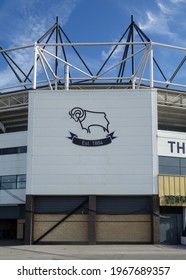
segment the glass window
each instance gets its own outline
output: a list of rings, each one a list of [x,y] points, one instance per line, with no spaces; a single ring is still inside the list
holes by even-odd
[[[181,175],[184,175],[185,177],[186,173],[186,167],[182,167],[181,170]]]
[[[17,153],[17,148],[15,147],[11,148],[5,148],[1,150],[1,155],[15,154]]]
[[[16,154],[23,153],[27,153],[27,146],[19,146],[21,147],[16,147],[4,148],[0,149],[0,155],[5,155]]]
[[[180,159],[181,161],[181,167],[186,167],[186,158],[182,158]]]
[[[16,175],[13,175],[9,176],[2,176],[1,179],[1,189],[16,189]]]
[[[20,175],[17,175],[3,176],[0,177],[0,189],[17,189],[15,188],[20,189],[25,189],[26,187],[26,175],[24,174]]]
[[[169,166],[159,166],[159,174],[167,174],[180,175],[180,169],[179,167]]]
[[[159,156],[159,173],[162,174],[167,174],[180,175],[181,169],[180,162],[181,164],[180,158],[174,157]]]
[[[180,162],[179,160],[181,159],[174,157],[168,157],[160,156],[159,159],[159,165],[168,166],[179,166]]]
[[[186,176],[186,158],[171,157],[159,156],[159,173],[161,174],[165,174],[182,175]]]
[[[17,189],[21,189],[26,188],[26,175],[17,175]]]
[[[17,153],[27,153],[27,146],[22,146],[20,147],[17,148]]]

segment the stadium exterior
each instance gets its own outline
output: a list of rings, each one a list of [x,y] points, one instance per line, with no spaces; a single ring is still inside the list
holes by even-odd
[[[26,244],[47,243],[69,243],[88,244],[111,243],[155,243],[180,244],[182,232],[186,225],[186,120],[185,112],[186,102],[185,85],[179,82],[180,74],[184,67],[185,57],[183,53],[186,49],[152,42],[135,23],[132,18],[130,24],[118,42],[92,43],[72,43],[57,21],[34,45],[5,50],[1,48],[1,59],[6,62],[11,72],[19,80],[17,85],[1,88],[0,103],[0,239],[22,239]],[[156,59],[162,47],[174,52],[178,62],[168,79],[167,76]],[[85,48],[90,54],[102,51],[107,47],[108,57],[99,69],[95,70],[95,64],[92,71],[80,54]],[[27,71],[20,66],[15,54],[17,52],[22,55],[29,51],[33,53],[34,63]],[[171,61],[166,61],[168,67],[163,64],[163,68],[170,68]]]

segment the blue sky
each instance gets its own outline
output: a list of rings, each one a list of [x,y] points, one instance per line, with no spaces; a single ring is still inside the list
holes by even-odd
[[[186,30],[185,14],[186,10],[186,0],[106,0],[41,0],[1,0],[0,19],[0,30],[1,46],[8,47],[17,44],[17,45],[31,43],[47,30],[55,21],[57,15],[59,18],[59,22],[72,41],[91,41],[112,41],[118,39],[122,34],[130,22],[130,16],[134,15],[135,22],[142,28],[153,41],[159,41],[167,43],[179,43],[181,46],[186,40],[183,35]]]
[[[54,24],[57,16],[59,17],[59,23],[69,37],[72,42],[111,42],[119,40],[119,39],[130,23],[130,18],[132,14],[136,23],[147,35],[152,41],[181,46],[186,47],[186,23],[185,19],[186,9],[186,0],[92,0],[1,0],[0,19],[0,47],[7,48],[32,44],[47,30]],[[25,64],[29,65],[32,58],[32,52],[25,52],[13,54],[13,58],[19,62],[20,67],[26,67]],[[96,57],[91,57],[89,53],[84,53],[85,59],[88,59],[90,64],[96,64],[95,60],[103,62],[110,49],[108,48],[102,48]],[[9,71],[6,65],[0,61],[0,70],[1,80],[0,85],[5,85],[9,83]],[[160,51],[159,55],[163,54],[166,55],[164,51]]]

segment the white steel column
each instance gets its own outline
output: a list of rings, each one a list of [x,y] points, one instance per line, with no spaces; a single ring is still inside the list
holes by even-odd
[[[150,48],[150,87],[153,88],[154,86],[154,72],[153,69],[154,71],[153,66],[153,52],[152,43],[151,41]]]
[[[37,59],[38,53],[37,46],[37,42],[35,42],[34,51],[34,62],[33,77],[33,89],[36,89],[37,79]]]
[[[65,78],[64,82],[65,90],[69,90],[69,66],[70,65],[66,64],[64,66],[64,78]]]

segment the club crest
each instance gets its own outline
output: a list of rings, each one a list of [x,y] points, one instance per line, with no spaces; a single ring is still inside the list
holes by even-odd
[[[110,123],[105,112],[92,111],[80,108],[81,107],[74,107],[73,109],[69,111],[70,118],[76,122],[82,130],[86,130],[87,134],[91,134],[93,130],[93,127],[98,127],[104,130],[102,131],[106,133],[107,133],[106,137],[101,139],[90,139],[92,140],[78,138],[78,135],[74,134],[75,133],[70,132],[71,137],[68,137],[74,144],[88,147],[108,145],[109,144],[113,142],[111,141],[117,137],[114,136],[114,132],[110,133],[109,132],[109,125]]]

